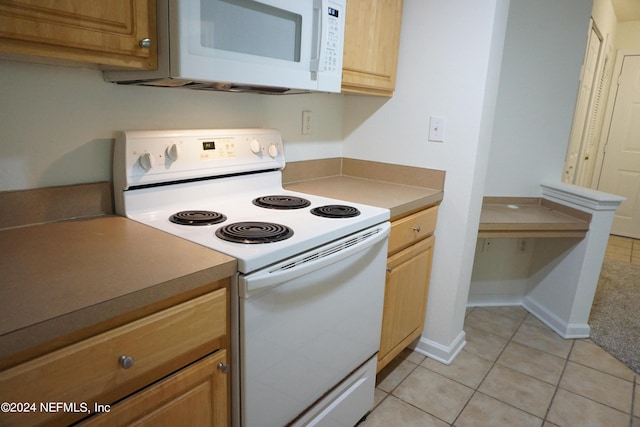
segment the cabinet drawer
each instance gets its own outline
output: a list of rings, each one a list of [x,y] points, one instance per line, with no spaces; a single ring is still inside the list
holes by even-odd
[[[92,412],[95,404],[108,404],[154,381],[219,348],[221,339],[227,334],[227,294],[226,287],[138,320],[4,371],[0,373],[0,402],[34,402],[36,410],[32,413],[0,413],[0,425],[36,425],[46,420],[56,419],[60,424],[82,418]],[[65,402],[67,407],[55,407],[53,412],[42,411],[40,404],[49,402]],[[126,363],[121,362],[122,355],[134,358],[132,366],[125,368]]]
[[[228,365],[227,352],[223,349],[175,373],[145,389],[132,395],[110,407],[108,412],[101,413],[80,423],[80,427],[155,426],[163,425],[170,426],[197,426],[201,427],[214,426],[218,427],[228,426],[228,374],[226,370]]]
[[[404,248],[433,234],[435,229],[437,216],[437,206],[432,207],[392,222],[388,248],[388,254],[394,253]]]

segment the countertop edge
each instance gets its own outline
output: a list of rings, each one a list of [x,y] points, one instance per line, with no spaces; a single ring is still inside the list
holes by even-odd
[[[158,284],[61,315],[5,334],[0,337],[0,370],[70,344],[77,342],[173,305],[195,297],[223,286],[236,271],[236,260],[231,260],[222,264]]]

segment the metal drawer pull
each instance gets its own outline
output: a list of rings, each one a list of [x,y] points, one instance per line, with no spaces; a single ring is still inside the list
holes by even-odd
[[[412,229],[414,230],[412,231],[419,232],[421,231],[421,227],[419,226],[414,226]]]
[[[152,42],[150,38],[144,38],[139,41],[139,47],[147,49],[151,48],[152,44]]]
[[[119,359],[120,364],[122,368],[127,369],[131,368],[134,365],[135,361],[133,357],[131,356],[122,355]]]
[[[217,368],[221,373],[226,374],[228,371],[229,367],[228,365],[221,362],[219,362],[217,366]]]

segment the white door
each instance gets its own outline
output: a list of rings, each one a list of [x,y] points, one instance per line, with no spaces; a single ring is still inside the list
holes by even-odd
[[[576,183],[576,170],[584,164],[579,159],[585,150],[584,143],[588,129],[587,126],[591,112],[591,108],[593,89],[596,78],[596,73],[602,45],[602,41],[592,22],[591,30],[589,34],[578,94],[576,104],[569,144],[566,156],[562,179],[566,183]]]
[[[599,190],[626,197],[626,201],[621,204],[615,215],[612,230],[613,234],[636,238],[640,238],[640,56],[625,56],[618,84],[603,164],[598,187]]]

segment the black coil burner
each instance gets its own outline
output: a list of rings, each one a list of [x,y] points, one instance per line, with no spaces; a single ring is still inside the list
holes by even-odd
[[[285,210],[290,209],[299,209],[304,208],[310,205],[310,201],[300,197],[284,195],[270,195],[257,198],[253,200],[253,204],[264,208]]]
[[[215,232],[216,236],[229,242],[251,244],[269,243],[276,242],[290,238],[295,233],[290,228],[280,224],[264,222],[237,222],[221,227]]]
[[[220,223],[226,220],[226,216],[218,212],[201,210],[188,210],[175,213],[169,219],[171,222],[182,225],[199,226],[205,226]]]
[[[328,205],[324,206],[317,207],[311,210],[311,213],[317,216],[328,218],[351,218],[360,215],[360,211],[356,208],[351,206],[343,205]]]

